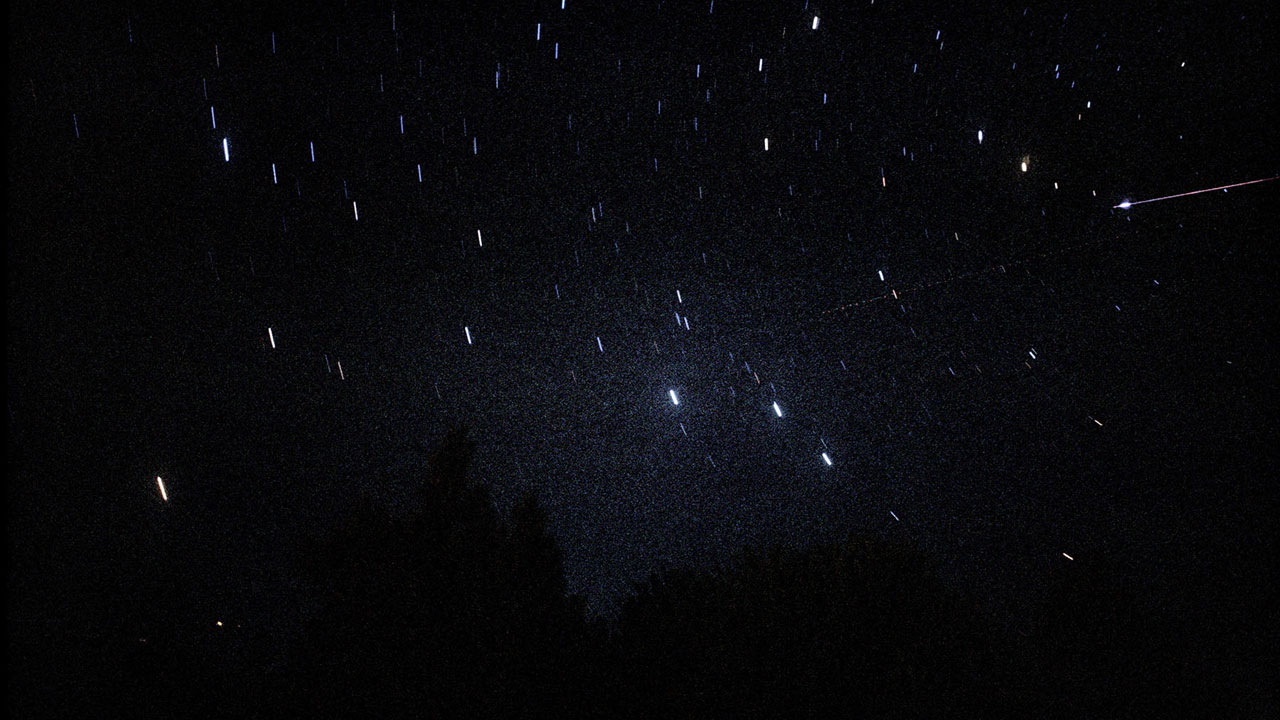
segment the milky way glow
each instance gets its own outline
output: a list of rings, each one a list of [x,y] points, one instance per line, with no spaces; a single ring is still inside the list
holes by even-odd
[[[1265,182],[1277,179],[1279,176],[1270,177],[1210,188],[1197,190],[1176,194],[1137,201],[1130,201],[1126,200],[1114,206],[1113,209],[1127,209],[1135,205],[1160,201],[1215,191],[1222,190]]]

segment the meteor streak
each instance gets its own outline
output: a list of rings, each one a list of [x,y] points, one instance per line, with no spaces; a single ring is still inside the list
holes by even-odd
[[[1127,209],[1136,205],[1215,191],[1222,190],[1275,180],[1280,176],[1274,176],[1272,177],[1259,179],[1211,188],[1191,191],[1172,195],[1137,201],[1125,201],[1114,206],[1113,209]]]

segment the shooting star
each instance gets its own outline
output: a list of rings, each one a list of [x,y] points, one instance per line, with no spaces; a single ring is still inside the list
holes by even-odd
[[[1127,209],[1136,205],[1198,194],[1223,190],[1275,180],[1280,176],[1275,176],[1271,177],[1259,179],[1211,188],[1191,191],[1172,195],[1137,201],[1132,201],[1126,200],[1114,206],[1113,209]]]

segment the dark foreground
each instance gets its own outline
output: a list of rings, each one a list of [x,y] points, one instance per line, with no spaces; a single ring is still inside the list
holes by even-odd
[[[299,627],[266,627],[199,619],[174,605],[161,583],[138,594],[142,607],[125,626],[93,628],[10,618],[10,716],[257,717],[1166,717],[1235,717],[1262,714],[1270,700],[1244,677],[1224,686],[1223,673],[1262,673],[1271,651],[1264,617],[1254,645],[1244,643],[1230,665],[1205,672],[1206,656],[1184,640],[1180,622],[1106,557],[1079,557],[1062,565],[1037,612],[1023,623],[998,622],[941,581],[922,552],[906,545],[854,536],[836,546],[749,549],[723,568],[669,571],[635,587],[612,619],[590,619],[580,598],[567,595],[559,547],[545,529],[543,512],[532,497],[518,503],[505,518],[496,511],[485,486],[467,480],[472,444],[456,432],[432,453],[415,509],[393,514],[373,504],[352,509],[341,529],[317,531],[302,577],[305,619]],[[1252,572],[1248,550],[1222,576]]]

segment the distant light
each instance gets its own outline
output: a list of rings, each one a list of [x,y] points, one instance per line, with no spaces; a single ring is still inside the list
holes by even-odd
[[[1061,554],[1067,559],[1073,561],[1074,559],[1073,557],[1068,554],[1064,552]]]
[[[1025,160],[1021,162],[1021,171],[1025,173],[1028,169],[1028,164]]]
[[[764,147],[765,151],[769,151],[769,140],[766,136],[766,138],[764,138]]]
[[[223,627],[223,625],[222,621],[217,621],[216,624],[219,627]]]
[[[268,330],[269,338],[272,348],[275,349],[277,344],[275,343],[272,328],[269,327]]]
[[[978,131],[977,135],[979,144],[983,142],[984,137],[984,133],[982,130],[978,130]]]
[[[780,407],[776,401],[772,403],[772,407],[777,417],[782,417],[782,411]]]
[[[478,243],[479,247],[483,247],[483,241],[481,231],[480,229],[477,229],[477,233]]]
[[[223,144],[225,162],[229,162],[229,138],[224,137]]]
[[[353,209],[355,221],[358,221],[359,219],[358,213],[358,209],[357,205],[355,201],[353,201]]]
[[[473,344],[472,338],[469,330],[469,326],[464,326],[464,330],[466,337],[467,341],[469,345]]]
[[[878,273],[879,279],[884,282],[884,274],[882,270],[881,269]]]
[[[273,184],[278,184],[278,178],[276,168],[276,164],[272,163]]]
[[[308,144],[310,144],[310,150],[311,162],[315,162],[314,142],[312,141]]]
[[[1117,207],[1123,209],[1127,209],[1131,207],[1131,202],[1126,200],[1118,205]]]
[[[679,405],[679,400],[676,391],[673,389],[669,390],[669,395],[671,399],[673,405]]]
[[[168,500],[166,489],[162,479],[159,475],[156,478],[161,496],[162,497],[162,501],[167,502]]]
[[[831,459],[827,453],[823,452],[821,456],[825,463],[829,466],[833,464]]]
[[[814,16],[811,29],[817,31],[819,24],[819,20],[820,20],[818,16]]]

